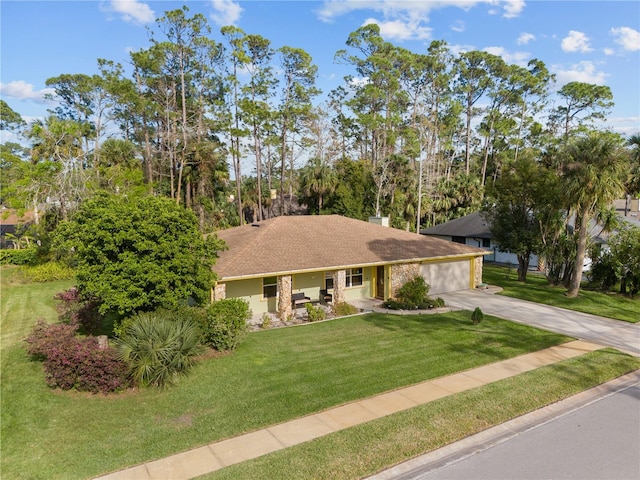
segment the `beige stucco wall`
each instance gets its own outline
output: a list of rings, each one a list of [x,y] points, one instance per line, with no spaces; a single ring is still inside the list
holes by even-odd
[[[246,280],[239,280],[226,282],[226,298],[241,298],[247,301],[251,309],[254,314],[261,314],[268,311],[275,312],[277,307],[275,298],[271,299],[263,299],[262,294],[262,279],[248,279]]]

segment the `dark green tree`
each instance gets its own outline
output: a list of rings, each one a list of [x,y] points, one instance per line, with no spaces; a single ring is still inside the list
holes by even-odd
[[[531,255],[542,253],[547,220],[555,218],[551,214],[560,209],[558,192],[559,185],[557,177],[554,173],[546,169],[530,155],[523,153],[511,167],[503,172],[490,189],[483,209],[483,213],[490,227],[494,239],[501,249],[516,254],[518,261],[518,280],[525,283]]]
[[[167,198],[147,197],[130,200],[115,196],[100,196],[84,203],[70,222],[62,222],[55,232],[54,251],[71,256],[71,260],[77,264],[77,286],[82,297],[97,300],[100,313],[113,312],[120,316],[127,316],[140,311],[151,311],[161,307],[173,308],[191,299],[200,305],[208,300],[214,277],[212,269],[218,251],[223,245],[213,236],[204,237],[198,229],[198,223],[193,212]]]

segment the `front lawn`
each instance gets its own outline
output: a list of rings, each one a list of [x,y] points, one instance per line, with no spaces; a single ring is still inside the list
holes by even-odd
[[[566,398],[640,367],[640,359],[625,355],[612,349],[605,349],[541,368],[432,402],[360,425],[246,462],[231,466],[198,478],[202,480],[247,480],[264,478],[297,480],[340,480],[359,479],[494,426]]]
[[[567,289],[563,287],[556,287],[548,285],[544,275],[533,272],[527,273],[527,283],[517,282],[517,269],[502,266],[486,264],[483,267],[483,281],[488,284],[500,286],[504,288],[502,295],[582,312],[634,323],[640,321],[640,298],[632,299],[618,294],[593,291],[582,288],[578,297],[570,298],[565,295]]]
[[[11,271],[3,268],[0,341],[2,362],[0,427],[2,451],[0,470],[4,479],[72,479],[89,478],[295,418],[360,398],[555,345],[568,341],[567,337],[488,316],[480,325],[472,325],[469,312],[457,312],[437,315],[405,316],[370,314],[282,329],[265,330],[251,333],[235,353],[201,361],[188,377],[171,389],[133,391],[107,396],[49,390],[44,381],[41,363],[28,360],[23,340],[38,317],[55,320],[53,293],[69,288],[70,282],[39,284],[16,284],[9,281]],[[348,441],[358,443],[360,450],[367,450],[377,432],[364,429]],[[629,370],[629,365],[610,364],[608,376],[617,376]],[[578,375],[562,378],[576,389],[582,385]],[[461,413],[472,419],[476,412],[472,401]],[[587,370],[597,373],[604,370],[604,366],[587,363]],[[542,405],[547,397],[541,396],[533,405]],[[384,428],[393,430],[393,423]]]
[[[26,335],[25,323],[14,320],[9,342],[2,342],[2,477],[18,479],[86,478],[164,456],[371,395],[565,342],[567,337],[490,317],[477,326],[472,325],[467,311],[440,315],[404,316],[372,314],[289,328],[254,332],[233,354],[203,361],[176,387],[164,391],[146,390],[108,396],[51,391],[44,383],[41,364],[27,359],[23,343],[16,340],[16,334]],[[32,305],[21,313],[40,309],[33,304],[50,299],[34,285],[39,295],[27,294],[26,286],[15,286]],[[15,302],[2,300],[3,318],[9,305],[16,312]],[[12,287],[2,295],[15,295]]]

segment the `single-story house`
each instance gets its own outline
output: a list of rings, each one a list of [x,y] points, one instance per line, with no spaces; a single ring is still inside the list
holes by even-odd
[[[500,263],[518,265],[517,254],[501,250],[499,246],[494,242],[492,233],[486,221],[480,212],[476,212],[471,214],[431,227],[420,230],[421,234],[454,242],[486,249],[490,252],[485,258],[487,261]],[[535,267],[538,263],[538,259],[537,255],[532,255],[530,259],[530,266]]]
[[[17,242],[21,231],[33,222],[34,218],[33,212],[26,212],[21,216],[17,211],[3,207],[0,207],[0,248],[17,248]]]
[[[430,286],[430,294],[474,288],[482,282],[482,260],[486,250],[432,238],[385,226],[379,218],[367,222],[336,215],[302,216],[282,216],[217,232],[218,237],[226,242],[228,249],[221,252],[214,268],[217,275],[217,283],[212,292],[212,301],[228,298],[241,298],[247,300],[254,314],[276,313],[279,318],[286,319],[291,315],[297,298],[314,302],[328,299],[336,303],[364,298],[388,299],[409,279],[421,274]]]

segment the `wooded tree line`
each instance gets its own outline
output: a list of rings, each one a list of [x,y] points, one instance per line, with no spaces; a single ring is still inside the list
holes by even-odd
[[[336,51],[335,60],[349,66],[353,73],[320,104],[316,67],[307,51],[289,46],[274,47],[268,39],[232,26],[222,27],[218,42],[205,17],[183,9],[166,12],[149,31],[149,47],[132,53],[126,66],[107,59],[98,59],[99,74],[62,74],[46,81],[59,105],[43,120],[26,125],[3,101],[1,126],[19,131],[30,145],[26,149],[16,144],[2,144],[2,204],[35,212],[37,222],[47,212],[56,223],[100,190],[126,196],[165,195],[195,212],[203,232],[294,212],[301,203],[312,213],[336,213],[365,220],[370,215],[388,215],[394,227],[414,230],[491,206],[522,160],[530,161],[532,179],[572,177],[582,160],[571,152],[576,139],[589,139],[596,120],[603,120],[614,101],[609,87],[573,82],[555,91],[554,78],[541,60],[533,59],[525,66],[508,64],[500,57],[480,50],[454,54],[444,41],[433,41],[424,52],[413,52],[386,42],[375,24],[361,27],[349,35],[344,50]],[[560,192],[543,185],[536,196],[565,213],[594,213],[603,203],[583,200],[580,180],[573,191],[562,186]],[[602,133],[615,147],[615,157],[623,159],[613,168],[628,193],[638,193],[637,137],[634,158],[621,137]]]

